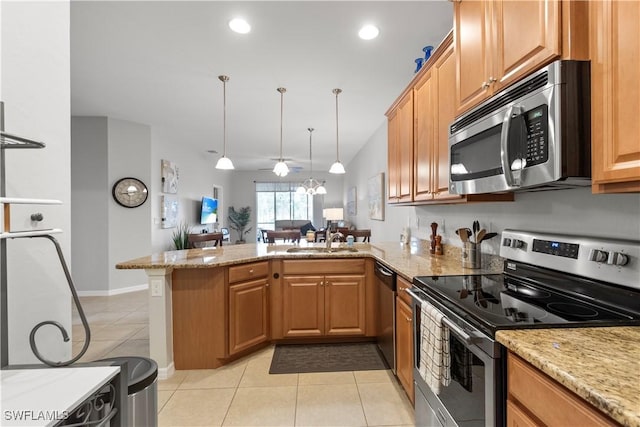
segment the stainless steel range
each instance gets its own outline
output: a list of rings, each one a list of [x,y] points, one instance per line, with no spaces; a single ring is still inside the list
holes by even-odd
[[[505,394],[506,390],[505,349],[495,341],[496,330],[507,329],[640,325],[640,242],[506,230],[502,234],[500,255],[505,259],[503,274],[432,277],[415,277],[411,293],[413,301],[415,363],[414,374],[416,397],[416,424],[422,426],[505,426]],[[442,324],[449,330],[450,382],[435,394],[420,376],[421,326],[421,310],[430,304],[443,314]]]

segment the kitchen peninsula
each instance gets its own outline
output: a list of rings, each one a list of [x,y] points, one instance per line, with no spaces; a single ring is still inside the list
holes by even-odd
[[[339,299],[343,305],[348,301],[358,305],[358,310],[343,310],[359,317],[338,319],[345,327],[335,326],[333,333],[314,332],[318,336],[335,335],[364,339],[375,336],[375,303],[376,293],[373,280],[373,261],[380,261],[410,282],[414,276],[496,273],[502,270],[501,258],[487,256],[485,268],[474,270],[462,268],[460,260],[460,249],[452,246],[446,247],[444,256],[434,256],[416,243],[405,245],[398,243],[355,244],[356,253],[342,250],[331,252],[287,252],[289,248],[321,248],[324,244],[302,244],[296,245],[248,244],[165,252],[120,263],[115,267],[119,269],[145,269],[149,279],[150,356],[159,364],[159,377],[169,377],[175,369],[215,368],[270,341],[291,338],[310,338],[314,333],[286,330],[287,319],[282,310],[294,310],[289,305],[293,302],[283,290],[283,281],[290,275],[296,279],[308,276],[314,280],[327,273],[318,283],[336,279],[342,284]],[[310,282],[299,287],[315,294],[319,289],[310,290]],[[238,321],[245,323],[244,331],[235,330]],[[242,317],[236,317],[239,309],[244,313]],[[333,249],[339,249],[341,245],[334,243]],[[311,294],[299,295],[306,300]],[[334,315],[342,315],[334,310]]]

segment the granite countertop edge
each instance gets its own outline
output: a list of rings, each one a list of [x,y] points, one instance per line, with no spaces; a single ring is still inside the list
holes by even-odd
[[[640,427],[640,344],[640,326],[623,326],[617,327],[531,329],[523,330],[504,330],[496,332],[496,340],[513,352],[622,425],[634,427]]]

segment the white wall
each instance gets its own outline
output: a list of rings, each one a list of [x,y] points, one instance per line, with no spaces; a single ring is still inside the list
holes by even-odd
[[[71,241],[71,248],[73,260],[72,274],[77,288],[81,292],[91,291],[106,294],[109,290],[108,243],[107,239],[109,230],[108,189],[108,121],[106,117],[71,117],[71,222],[72,226]]]
[[[43,226],[61,228],[65,232],[56,236],[68,261],[70,252],[70,16],[68,1],[50,2],[2,2],[1,31],[1,97],[5,104],[5,123],[7,131],[46,142],[46,148],[39,150],[6,150],[7,196],[60,199],[64,204],[56,206],[24,206],[12,210],[12,227],[31,228],[29,216],[33,211],[44,213]],[[38,362],[29,349],[28,338],[32,327],[40,321],[56,320],[71,333],[71,297],[53,245],[44,239],[20,239],[7,242],[8,262],[8,296],[9,364]],[[42,353],[51,360],[65,360],[71,356],[71,342],[64,343],[58,330],[52,327],[41,328],[36,338]]]
[[[206,227],[199,224],[200,203],[202,196],[213,196],[213,186],[222,187],[223,191],[220,227],[225,227],[227,199],[233,196],[232,183],[235,178],[235,171],[222,171],[214,169],[218,156],[205,151],[199,152],[183,144],[178,140],[168,137],[161,127],[152,127],[151,134],[152,143],[151,154],[151,182],[147,185],[150,189],[151,217],[149,224],[151,232],[151,252],[155,253],[173,249],[171,237],[176,228],[161,229],[161,199],[162,193],[160,165],[162,159],[169,160],[177,164],[179,171],[178,193],[179,203],[179,221],[184,220],[191,226],[194,232],[198,232]],[[212,227],[208,226],[210,232]]]
[[[462,245],[455,234],[456,229],[464,226],[470,228],[473,220],[477,219],[489,231],[501,232],[504,228],[511,228],[640,240],[640,194],[593,195],[590,188],[516,194],[515,202],[467,204],[407,207],[385,205],[385,222],[376,221],[368,219],[366,187],[368,178],[381,171],[387,171],[387,128],[385,120],[359,153],[346,167],[345,192],[352,186],[357,186],[358,200],[357,215],[353,220],[359,228],[372,228],[372,241],[398,241],[402,228],[409,225],[413,236],[426,239],[431,234],[430,223],[436,221],[439,225],[438,233],[443,235],[443,242],[458,246]],[[494,239],[482,249],[487,252],[498,253],[498,239]]]

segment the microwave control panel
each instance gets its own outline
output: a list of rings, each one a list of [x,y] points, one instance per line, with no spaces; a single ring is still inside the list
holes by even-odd
[[[548,141],[547,137],[548,131],[548,106],[545,104],[528,111],[523,114],[525,119],[527,130],[527,166],[532,166],[544,163],[548,160]]]

